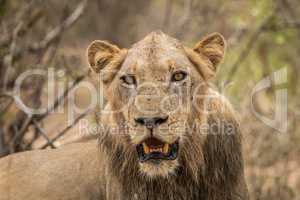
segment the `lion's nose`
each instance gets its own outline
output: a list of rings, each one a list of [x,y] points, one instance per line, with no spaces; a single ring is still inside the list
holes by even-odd
[[[167,121],[168,117],[169,116],[165,116],[163,117],[143,117],[135,118],[135,122],[141,125],[143,125],[150,129],[151,129]]]

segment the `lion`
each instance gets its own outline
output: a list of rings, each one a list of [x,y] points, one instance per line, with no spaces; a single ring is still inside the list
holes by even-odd
[[[223,59],[226,46],[225,38],[217,32],[203,38],[192,48],[186,47],[177,40],[159,31],[154,31],[128,49],[122,49],[106,41],[94,41],[88,48],[87,52],[88,62],[92,70],[100,76],[107,104],[102,112],[100,123],[106,128],[99,130],[98,139],[80,143],[70,144],[55,150],[39,150],[11,155],[0,160],[0,200],[29,199],[85,199],[118,200],[197,200],[201,199],[212,200],[245,200],[249,198],[245,179],[242,152],[241,131],[237,116],[229,102],[222,95],[215,91],[210,83],[215,76],[218,66]]]

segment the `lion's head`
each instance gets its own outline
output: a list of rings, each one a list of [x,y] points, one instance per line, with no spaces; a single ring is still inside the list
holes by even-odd
[[[117,125],[122,138],[110,131],[110,137],[115,139],[118,144],[116,154],[124,154],[115,156],[114,159],[121,159],[127,156],[123,161],[132,165],[136,164],[140,172],[150,177],[167,176],[174,174],[184,162],[188,162],[188,166],[192,172],[201,164],[203,158],[201,145],[205,140],[205,134],[195,134],[195,124],[205,122],[206,118],[203,111],[205,103],[203,97],[208,93],[208,80],[215,75],[217,66],[223,58],[225,47],[224,37],[217,33],[212,34],[199,41],[193,49],[185,47],[178,41],[160,32],[152,32],[142,40],[134,45],[129,50],[121,49],[116,46],[104,41],[95,41],[88,47],[88,60],[91,67],[94,71],[99,73],[105,89],[104,93],[109,105],[113,126]],[[106,144],[111,147],[116,144]]]

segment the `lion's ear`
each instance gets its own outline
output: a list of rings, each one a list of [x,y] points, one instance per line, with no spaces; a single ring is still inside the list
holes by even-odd
[[[109,42],[97,40],[90,44],[87,50],[87,55],[89,64],[93,71],[98,72],[103,69],[112,61],[114,57],[120,53],[120,49],[116,46],[109,43]]]
[[[202,76],[205,80],[209,80],[213,77],[215,77],[217,66],[221,61],[223,59],[225,50],[225,45],[226,47],[225,41],[222,35],[218,33],[214,33],[207,36],[199,42],[197,43],[193,49],[187,48],[189,47],[184,47],[186,53],[189,59],[195,66],[198,71]]]
[[[217,33],[213,33],[207,36],[196,44],[193,49],[194,51],[203,55],[207,57],[212,64],[213,66],[213,70],[216,71],[217,67],[217,66],[222,60],[224,56],[226,45],[225,39],[224,38],[221,34]]]

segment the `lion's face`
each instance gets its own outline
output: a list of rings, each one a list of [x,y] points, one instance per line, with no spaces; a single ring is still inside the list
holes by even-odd
[[[113,110],[117,123],[123,127],[124,133],[129,137],[126,144],[136,151],[141,172],[150,176],[167,176],[173,173],[180,164],[181,157],[183,151],[190,148],[186,146],[191,144],[191,135],[198,121],[204,120],[201,111],[203,108],[203,98],[208,88],[207,83],[207,79],[214,74],[216,66],[223,54],[224,42],[222,37],[217,34],[210,36],[196,45],[194,50],[184,48],[178,41],[163,34],[154,32],[150,34],[127,51],[117,49],[117,47],[104,42],[93,43],[90,47],[88,53],[90,65],[97,71],[102,71],[102,79],[106,86],[107,99]],[[211,49],[205,49],[206,46]]]

